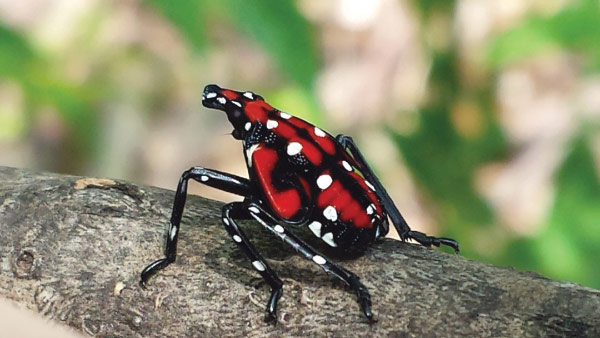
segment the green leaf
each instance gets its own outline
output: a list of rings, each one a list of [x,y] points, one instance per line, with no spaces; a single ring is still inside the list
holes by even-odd
[[[500,134],[490,131],[480,138],[473,140],[466,140],[460,137],[454,130],[449,118],[448,112],[443,108],[432,107],[422,111],[420,126],[417,132],[409,136],[394,134],[395,140],[411,172],[429,197],[438,203],[439,219],[444,227],[458,229],[470,226],[478,226],[490,224],[493,218],[491,211],[487,205],[475,191],[473,180],[475,169],[498,154],[497,150],[502,141]]]
[[[592,154],[584,139],[580,138],[574,142],[573,149],[565,161],[557,176],[556,198],[553,210],[549,220],[547,229],[539,238],[536,243],[543,268],[551,277],[569,279],[600,289],[600,264],[598,260],[600,256],[600,197],[600,181],[597,175]]]
[[[206,33],[204,23],[205,20],[202,16],[202,7],[203,1],[197,0],[147,0],[155,8],[175,26],[179,30],[182,35],[192,46],[198,50],[202,50],[206,45]]]
[[[577,52],[587,58],[590,66],[597,69],[600,67],[600,24],[600,6],[596,0],[581,0],[574,2],[568,7],[549,17],[533,16],[525,21],[520,25],[501,34],[488,45],[488,60],[493,67],[500,68],[508,64],[520,61],[550,50],[569,50]]]
[[[549,217],[545,222],[543,231],[534,238],[516,240],[510,244],[502,257],[498,259],[496,263],[513,266],[525,270],[535,270],[551,278],[574,281],[593,288],[600,289],[600,265],[598,259],[600,255],[600,232],[598,231],[600,224],[600,182],[595,170],[593,157],[583,137],[574,140],[570,154],[565,160],[556,177],[555,201]]]
[[[299,13],[291,1],[277,0],[262,0],[258,1],[236,0],[226,0],[227,8],[239,29],[257,41],[274,60],[284,72],[306,90],[311,91],[318,65],[317,54],[313,39],[313,34],[307,22]]]
[[[0,25],[0,75],[10,79],[20,86],[25,95],[27,108],[28,118],[32,120],[39,107],[46,106],[54,107],[69,127],[74,141],[70,144],[73,148],[69,158],[73,166],[82,163],[83,159],[91,155],[95,150],[98,132],[97,127],[97,116],[93,102],[95,97],[91,88],[71,84],[61,78],[60,74],[55,73],[50,60],[41,56],[39,52],[30,45],[27,40],[18,33]]]
[[[36,57],[32,49],[24,38],[15,32],[7,28],[0,25],[0,75],[4,77],[11,77],[15,78],[28,72],[28,69],[35,60]]]
[[[419,10],[424,19],[428,19],[436,12],[450,13],[453,11],[455,4],[455,0],[417,0],[412,2],[415,8]]]
[[[490,108],[489,95],[485,88],[480,88],[470,94],[466,94],[457,72],[456,57],[453,52],[434,54],[430,90],[431,103],[425,108],[421,110],[419,128],[413,134],[405,136],[392,132],[395,141],[409,169],[429,198],[436,203],[437,218],[444,229],[451,229],[455,233],[465,234],[465,230],[471,230],[493,223],[492,210],[475,190],[474,174],[477,169],[487,162],[499,158],[505,146],[503,136]],[[458,133],[451,119],[452,109],[459,97],[463,97],[475,106],[480,120],[479,124],[480,132],[470,137],[466,137]]]
[[[559,48],[559,43],[553,35],[548,26],[547,21],[537,18],[532,18],[519,27],[509,30],[494,40],[488,45],[488,59],[492,66],[496,68],[502,68],[509,64],[534,56],[542,52]]]

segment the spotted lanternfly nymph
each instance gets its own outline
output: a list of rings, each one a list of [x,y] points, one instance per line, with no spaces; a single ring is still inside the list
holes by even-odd
[[[282,282],[239,227],[236,220],[253,218],[286,243],[327,272],[339,279],[353,290],[365,316],[373,322],[369,292],[356,275],[330,260],[300,239],[289,230],[289,226],[305,226],[334,250],[357,253],[364,251],[367,246],[388,233],[388,216],[403,241],[411,239],[425,246],[448,245],[458,252],[458,244],[454,239],[433,237],[410,229],[384,188],[367,163],[351,137],[340,135],[334,137],[310,123],[273,108],[257,94],[223,89],[215,85],[207,85],[204,90],[202,101],[204,106],[224,111],[234,128],[233,137],[242,141],[249,179],[202,167],[193,167],[182,174],[177,189],[166,241],[165,257],[152,263],[141,272],[141,283],[143,287],[152,275],[175,261],[178,235],[187,193],[188,180],[192,179],[209,186],[245,197],[243,201],[226,204],[222,210],[222,222],[232,239],[249,259],[253,266],[271,288],[271,295],[267,305],[267,321],[276,321],[277,303],[282,294]]]

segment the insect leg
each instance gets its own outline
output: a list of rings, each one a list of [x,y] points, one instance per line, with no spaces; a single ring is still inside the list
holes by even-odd
[[[371,310],[371,302],[370,295],[367,288],[360,282],[358,276],[333,262],[315,250],[292,233],[279,224],[277,220],[257,203],[250,202],[246,204],[247,211],[250,211],[250,215],[260,223],[268,230],[277,236],[286,243],[293,247],[296,251],[300,253],[307,259],[312,261],[320,266],[323,270],[339,279],[354,291],[363,312],[369,321],[374,322],[373,314]]]
[[[375,188],[375,192],[380,198],[402,240],[412,239],[424,246],[428,247],[432,245],[439,247],[442,244],[453,248],[457,253],[460,249],[457,241],[449,238],[429,236],[421,232],[411,230],[407,223],[395,205],[393,201],[375,174],[368,164],[352,137],[339,134],[336,139],[345,149],[349,150],[354,158],[362,168],[365,177]]]
[[[249,196],[252,192],[252,186],[248,180],[244,178],[214,170],[198,167],[193,167],[183,173],[179,181],[175,196],[172,213],[168,230],[165,249],[165,257],[157,260],[146,267],[141,273],[140,285],[145,286],[149,278],[157,272],[175,261],[176,256],[178,233],[187,195],[187,187],[189,179],[195,180],[203,184],[228,192],[243,196]]]
[[[266,282],[271,288],[271,294],[270,299],[267,305],[267,315],[264,322],[275,322],[277,319],[277,303],[283,292],[283,283],[252,244],[241,229],[239,227],[234,219],[250,215],[248,211],[244,206],[242,202],[234,202],[225,205],[222,210],[223,223],[226,229],[235,242],[250,260],[255,268]]]

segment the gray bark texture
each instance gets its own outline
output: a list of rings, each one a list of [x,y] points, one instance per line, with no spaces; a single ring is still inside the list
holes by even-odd
[[[220,222],[222,204],[194,196],[189,196],[182,223],[177,261],[151,279],[146,290],[138,286],[140,270],[162,254],[174,192],[115,180],[86,178],[28,171],[0,166],[0,297],[8,298],[55,321],[64,323],[86,334],[101,337],[325,336],[338,337],[378,336],[389,337],[499,337],[556,336],[600,337],[600,292],[576,284],[551,280],[534,273],[493,266],[450,254],[388,239],[374,245],[361,257],[340,263],[357,274],[370,290],[377,322],[370,325],[363,316],[352,292],[313,263],[302,258],[252,221],[241,224],[285,284],[283,296],[279,303],[279,323],[275,326],[263,323],[269,291],[251,265],[227,235]],[[324,249],[313,241],[315,248]]]

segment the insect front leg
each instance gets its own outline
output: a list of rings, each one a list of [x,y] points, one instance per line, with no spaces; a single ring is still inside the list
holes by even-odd
[[[445,245],[451,247],[458,253],[459,251],[459,246],[457,241],[449,238],[429,236],[420,232],[411,230],[407,223],[395,205],[393,201],[373,171],[370,167],[356,144],[350,136],[339,134],[336,139],[345,149],[349,150],[354,158],[362,168],[365,177],[375,188],[375,192],[380,198],[391,220],[403,241],[407,239],[412,239],[424,246],[428,247],[432,245],[436,246]]]
[[[371,310],[371,299],[368,290],[359,280],[358,276],[333,262],[326,257],[315,250],[281,225],[279,221],[258,204],[253,202],[247,202],[246,207],[252,217],[260,223],[267,229],[293,248],[307,259],[319,265],[323,270],[339,279],[354,291],[364,314],[370,322],[374,322],[373,314]]]
[[[228,192],[243,196],[249,196],[252,192],[252,186],[248,180],[244,178],[214,170],[198,167],[193,167],[183,173],[179,181],[174,200],[172,213],[168,230],[165,248],[165,257],[157,260],[146,267],[141,273],[140,285],[145,286],[149,278],[157,272],[175,261],[176,255],[178,235],[182,216],[187,196],[187,187],[189,179],[195,180],[203,184]]]
[[[225,205],[222,210],[222,221],[227,231],[234,241],[250,260],[252,264],[266,282],[271,288],[271,295],[267,305],[267,315],[264,322],[277,322],[277,304],[283,292],[283,283],[256,249],[239,227],[235,220],[237,218],[247,218],[249,212],[242,202],[234,202]]]

